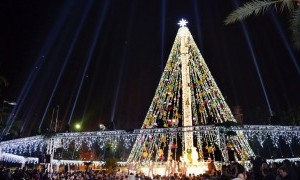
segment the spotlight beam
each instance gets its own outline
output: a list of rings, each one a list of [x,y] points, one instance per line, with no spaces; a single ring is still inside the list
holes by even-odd
[[[271,16],[272,20],[274,23],[279,32],[279,34],[287,50],[296,69],[298,74],[300,75],[300,68],[298,64],[295,56],[290,45],[284,32],[283,33],[283,29],[280,25],[278,20],[272,11]]]
[[[109,5],[109,1],[107,0],[104,3],[104,5],[102,11],[99,12],[101,13],[99,16],[98,23],[95,31],[94,32],[93,39],[90,50],[88,55],[87,60],[81,79],[76,95],[72,108],[68,122],[68,124],[70,124],[72,120],[74,113],[75,108],[77,104],[78,99],[80,95],[83,83],[86,76],[87,71],[89,67],[97,42],[104,20],[106,16]]]
[[[72,40],[70,48],[69,48],[64,62],[61,69],[55,85],[53,89],[49,100],[43,115],[42,118],[42,119],[39,125],[39,128],[40,130],[43,123],[47,112],[52,101],[53,97],[56,92],[58,86],[61,80],[63,74],[65,70],[66,66],[70,59],[72,53],[74,49],[76,43],[78,39],[80,33],[83,27],[83,25],[86,20],[88,14],[92,6],[92,1],[87,1],[88,3],[86,6],[81,19],[78,27]]]
[[[247,44],[249,48],[251,57],[252,57],[253,62],[255,66],[256,72],[259,78],[259,81],[261,85],[261,87],[263,91],[264,95],[268,108],[271,117],[272,115],[273,117],[273,112],[270,104],[268,95],[267,94],[266,89],[264,84],[263,79],[261,75],[259,66],[257,62],[257,57],[256,59],[255,53],[253,49],[252,42],[250,39],[249,33],[244,22],[241,22],[241,25],[244,35],[246,39]],[[237,8],[238,6],[238,4],[235,0],[234,3]]]
[[[115,129],[115,125],[114,121],[115,117],[116,108],[119,96],[119,92],[123,75],[124,70],[124,66],[127,53],[127,50],[128,46],[125,46],[122,52],[122,56],[120,70],[118,77],[117,83],[117,87],[115,93],[113,102],[112,106],[112,111],[110,119],[110,121],[113,125],[114,126],[113,128]],[[130,11],[131,13],[129,17],[129,23],[128,28],[127,30],[125,39],[128,40],[131,31],[132,25],[132,20],[134,16],[135,9],[135,4],[137,4],[136,2],[132,2],[133,6]]]
[[[1,134],[0,139],[6,134],[9,132],[15,120],[29,93],[36,79],[39,75],[41,67],[44,65],[45,59],[58,36],[59,32],[62,27],[65,20],[66,20],[67,12],[69,12],[70,6],[69,2],[65,2],[65,3],[59,14],[58,18],[55,24],[51,30],[42,48],[41,49],[37,59],[32,68],[32,70],[25,84],[22,89],[18,98],[17,99],[17,106],[14,107],[8,118],[6,122],[6,125],[4,129]],[[30,120],[27,119],[23,121],[25,123]]]

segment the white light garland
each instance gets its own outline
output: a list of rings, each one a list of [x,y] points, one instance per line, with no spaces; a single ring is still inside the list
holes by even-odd
[[[60,133],[56,134],[51,138],[54,138],[54,144],[55,148],[63,147],[65,150],[69,148],[70,144],[74,142],[76,150],[79,150],[83,144],[87,144],[88,147],[92,147],[96,143],[103,149],[107,142],[117,142],[127,149],[131,147],[137,138],[145,137],[150,137],[154,140],[162,137],[162,135],[169,137],[169,136],[176,137],[177,135],[181,136],[183,132],[191,131],[196,132],[198,136],[203,138],[206,141],[212,142],[220,144],[219,133],[226,133],[228,131],[232,131],[239,132],[239,134],[244,134],[244,137],[241,137],[241,142],[246,141],[257,141],[263,146],[266,139],[270,138],[275,148],[277,148],[279,143],[279,139],[283,139],[289,147],[294,141],[292,140],[299,140],[300,132],[300,126],[269,126],[247,125],[243,126],[233,126],[229,128],[218,126],[197,126],[189,127],[167,128],[138,129],[128,132],[123,130],[113,131],[86,132],[66,133]],[[37,163],[37,159],[30,159],[17,155],[22,155],[25,153],[43,152],[42,150],[46,148],[48,138],[41,136],[33,136],[35,137],[30,137],[0,142],[0,160],[10,162],[16,162],[20,163],[25,162],[30,162]]]
[[[25,157],[17,155],[6,153],[1,153],[0,151],[0,161],[15,163],[18,163],[22,164],[26,163],[37,164],[38,162],[38,158],[30,157]]]

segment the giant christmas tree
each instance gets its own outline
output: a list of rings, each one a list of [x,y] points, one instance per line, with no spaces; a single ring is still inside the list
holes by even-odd
[[[234,135],[224,135],[214,129],[217,125],[227,123],[235,123],[236,121],[221,92],[211,74],[189,30],[186,26],[187,21],[182,20],[178,23],[180,26],[163,73],[153,99],[141,129],[155,129],[150,133],[140,134],[134,145],[127,162],[139,162],[146,165],[148,161],[155,162],[159,161],[163,162],[167,161],[178,160],[191,164],[202,162],[219,154],[218,160],[229,161],[228,153],[224,150],[229,148],[234,149],[235,157],[241,160],[254,155],[242,133],[234,131]]]

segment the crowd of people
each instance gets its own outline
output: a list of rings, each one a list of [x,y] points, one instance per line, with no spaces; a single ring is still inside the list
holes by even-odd
[[[187,180],[211,180],[209,179],[218,180],[300,180],[300,166],[299,162],[292,162],[288,160],[284,160],[283,162],[279,163],[274,162],[270,164],[261,160],[255,159],[257,160],[252,161],[252,167],[248,170],[243,166],[237,162],[233,162],[227,165],[222,165],[222,169],[217,171],[212,161],[209,166],[209,170],[203,174],[192,174],[172,173],[167,176],[157,175],[153,175],[153,177],[146,176],[144,173],[120,173],[120,171],[115,173],[105,173],[105,171],[84,171],[62,172],[54,172],[50,174],[46,171],[38,171],[37,169],[29,170],[25,168],[17,168],[13,170],[6,167],[0,167],[0,180],[126,180],[124,179],[133,180],[146,180],[150,179],[157,180],[169,179],[174,180],[180,179]]]

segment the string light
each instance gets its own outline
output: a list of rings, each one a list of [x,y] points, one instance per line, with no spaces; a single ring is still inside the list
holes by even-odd
[[[199,137],[203,138],[205,141],[219,144],[225,140],[220,137],[231,131],[237,132],[237,136],[232,136],[232,141],[235,141],[243,143],[247,141],[257,141],[263,146],[263,142],[268,138],[270,138],[275,148],[278,148],[280,137],[290,146],[293,142],[294,139],[299,141],[300,131],[300,126],[268,126],[246,125],[241,127],[235,126],[228,128],[221,126],[204,126],[182,127],[143,129],[136,129],[132,132],[128,132],[123,130],[115,131],[87,132],[67,133],[59,133],[50,138],[54,138],[54,147],[57,148],[61,147],[65,149],[68,149],[71,143],[76,144],[76,150],[80,149],[83,144],[87,144],[91,148],[95,143],[100,144],[102,148],[109,142],[121,144],[128,149],[133,146],[133,143],[138,139],[145,139],[149,138],[152,140],[159,139],[163,136],[169,137],[176,137],[187,131],[192,131]],[[30,137],[0,142],[0,159],[4,161],[21,163],[28,162],[37,163],[37,158],[19,156],[17,155],[31,154],[46,148],[49,137],[35,136],[34,137]],[[242,151],[240,147],[238,147],[238,151]],[[165,140],[170,140],[173,138],[168,138]],[[246,150],[251,151],[250,147]],[[140,154],[137,151],[135,155]]]

